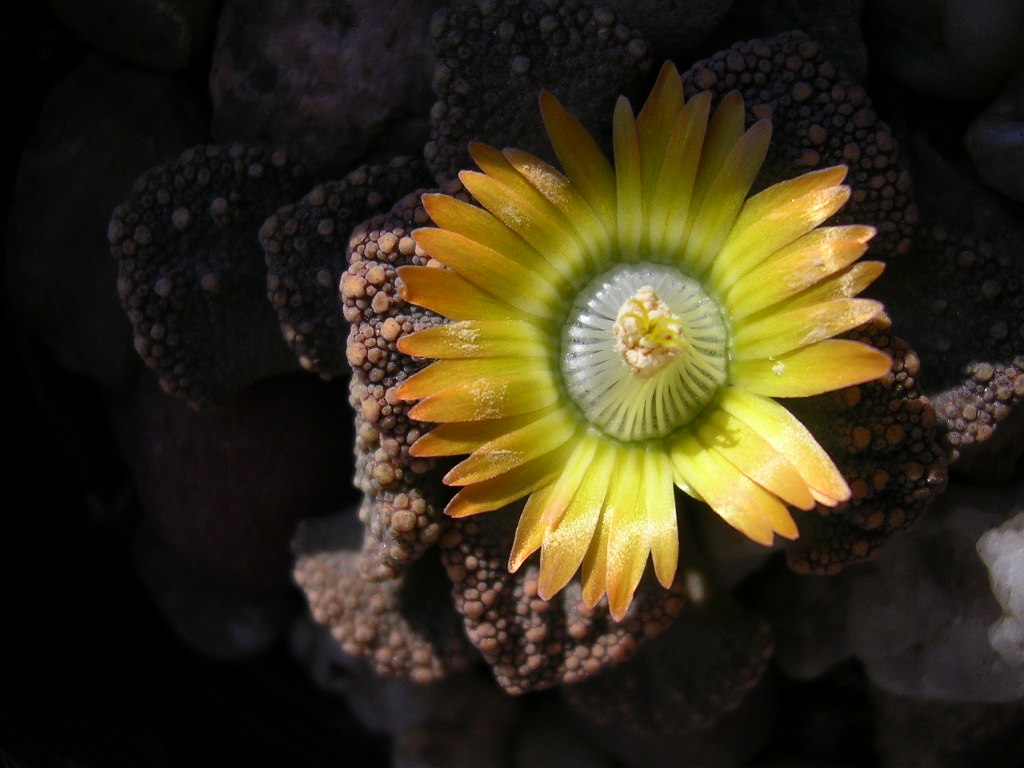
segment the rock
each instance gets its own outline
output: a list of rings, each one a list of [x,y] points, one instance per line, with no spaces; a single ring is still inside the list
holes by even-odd
[[[899,697],[875,691],[873,696],[875,708],[875,745],[883,766],[887,768],[928,768],[934,766],[949,768],[970,768],[980,766],[1013,768],[1020,765],[1020,757],[1024,749],[1024,702],[1000,703],[951,702]]]
[[[264,587],[289,583],[292,560],[289,543],[298,520],[351,502],[354,491],[344,467],[349,466],[352,438],[344,392],[307,374],[266,380],[241,393],[215,412],[197,413],[179,401],[161,392],[151,376],[142,377],[135,401],[135,426],[132,454],[128,457],[146,515],[163,538],[194,568],[212,578],[237,586]]]
[[[1022,587],[1012,568],[1021,561],[1020,525],[1024,524],[1024,514],[1000,527],[995,527],[1024,507],[1023,487],[993,490],[956,485],[937,501],[918,530],[892,539],[880,557],[869,563],[852,566],[834,578],[811,578],[792,575],[773,563],[751,586],[755,606],[771,623],[777,637],[776,661],[786,674],[802,680],[814,679],[850,656],[860,659],[871,682],[885,693],[914,700],[932,699],[959,702],[1004,702],[1024,699],[1024,675],[1020,648],[1013,645]],[[1002,620],[993,589],[1004,607]]]
[[[739,0],[732,8],[722,26],[723,31],[728,30],[731,40],[753,37],[765,38],[772,34],[784,33],[793,30],[802,30],[820,44],[825,56],[841,68],[854,82],[862,83],[867,79],[868,55],[863,36],[862,23],[864,0],[845,0],[821,3],[804,0]]]
[[[1021,68],[1012,78],[986,109],[973,121],[964,138],[964,143],[980,175],[992,187],[1016,202],[1024,202],[1024,68]]]
[[[1021,489],[985,490],[960,486],[946,493],[918,532],[893,540],[881,558],[852,578],[847,630],[851,652],[863,661],[871,681],[887,692],[906,697],[953,701],[1002,702],[1024,699],[1024,670],[1010,666],[989,646],[988,629],[1002,612],[989,587],[988,575],[974,547],[981,534],[1021,510]]]
[[[138,65],[163,71],[179,71],[194,63],[206,51],[216,24],[218,5],[207,0],[95,0],[85,3],[68,0],[50,0],[49,6],[60,21],[99,50]]]
[[[106,235],[111,208],[125,195],[135,177],[149,166],[181,151],[204,135],[207,118],[199,96],[178,76],[133,71],[90,55],[50,90],[32,137],[21,156],[9,228],[7,298],[13,313],[30,331],[50,347],[63,367],[101,382],[108,390],[129,391],[138,363],[132,348],[131,330],[118,301],[116,285],[117,268],[110,256]]]
[[[777,561],[759,575],[752,585],[756,600],[755,607],[771,624],[776,636],[775,662],[785,674],[799,680],[811,680],[820,676],[850,656],[847,634],[847,618],[851,577],[862,569],[856,566],[834,577],[796,574]]]
[[[866,31],[873,44],[874,59],[889,76],[906,87],[948,101],[978,102],[990,97],[1000,88],[1012,69],[1019,65],[1021,47],[1024,43],[1024,3],[1019,0],[875,0],[869,0],[866,9]]]
[[[980,537],[977,544],[978,552],[989,571],[992,589],[1003,610],[1003,616],[989,628],[989,643],[1005,663],[1024,671],[1024,511],[1000,526],[989,530]],[[1018,507],[1024,508],[1024,499],[1019,499]]]
[[[615,763],[611,755],[603,752],[583,735],[564,705],[553,697],[542,697],[526,709],[515,749],[514,768],[546,768],[553,765],[581,768],[613,768]]]
[[[133,561],[142,583],[179,639],[194,650],[208,657],[225,661],[237,661],[255,657],[269,650],[286,629],[297,607],[293,594],[284,585],[268,588],[246,588],[224,583],[199,571],[168,545],[150,525],[144,522],[136,533],[132,546]]]
[[[319,177],[341,176],[369,153],[418,154],[428,134],[427,114],[432,100],[430,81],[432,65],[428,40],[431,14],[442,4],[437,0],[402,0],[398,2],[307,0],[288,3],[227,1],[221,16],[210,74],[210,87],[214,109],[212,131],[215,141],[263,142],[293,152]]]
[[[367,729],[393,737],[392,765],[398,768],[494,768],[508,765],[518,724],[524,709],[522,700],[506,696],[477,670],[467,670],[439,682],[424,685],[398,678],[383,678],[376,675],[361,661],[344,653],[327,630],[302,619],[294,625],[290,640],[292,653],[308,668],[319,686],[344,696],[350,708]]]
[[[161,387],[198,409],[216,406],[260,379],[300,369],[299,363],[283,338],[277,316],[267,297],[268,269],[257,235],[261,222],[284,203],[296,199],[309,184],[305,169],[282,151],[270,151],[263,147],[234,144],[228,146],[200,145],[150,169],[136,180],[127,199],[113,210],[108,230],[111,253],[118,265],[117,289],[123,308],[133,326],[133,345],[140,358],[159,375]]]
[[[598,5],[614,12],[624,23],[640,32],[651,44],[658,56],[671,58],[694,49],[716,28],[733,4],[732,0],[602,0]]]

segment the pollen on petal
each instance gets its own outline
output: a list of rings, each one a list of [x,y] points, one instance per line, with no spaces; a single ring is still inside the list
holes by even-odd
[[[544,600],[561,590],[578,569],[589,547],[607,493],[610,480],[614,473],[615,447],[605,442],[600,447],[573,497],[557,526],[547,532],[541,550],[541,565],[538,586],[538,593]]]
[[[447,360],[436,362],[414,374],[400,384],[397,393],[400,398],[406,400],[414,400],[437,394],[468,382],[486,382],[501,376],[511,374],[528,374],[534,370],[535,364],[522,359],[474,359],[465,360]]]
[[[874,233],[873,227],[851,226],[818,228],[771,255],[761,264],[730,284],[723,294],[725,304],[729,307],[734,320],[743,319],[797,294],[847,267],[863,255],[867,248],[867,242]]]
[[[580,437],[560,474],[553,484],[552,492],[543,511],[543,521],[546,527],[550,529],[558,525],[566,509],[575,496],[603,440],[591,431]]]
[[[504,149],[503,153],[516,170],[521,174],[560,210],[577,231],[580,241],[584,244],[590,267],[599,268],[605,264],[610,256],[607,246],[611,234],[608,221],[602,219],[571,182],[556,169],[529,153],[514,149]]]
[[[546,318],[559,303],[560,295],[556,287],[540,272],[532,271],[489,247],[453,232],[436,228],[423,228],[413,231],[414,240],[433,257],[459,274],[469,282],[488,294],[501,298],[529,315]]]
[[[553,492],[553,484],[549,483],[533,492],[529,497],[524,507],[519,519],[509,557],[508,566],[509,573],[515,573],[529,557],[540,548],[547,528],[542,521],[543,513]]]
[[[482,208],[442,194],[427,194],[422,197],[424,208],[438,227],[461,235],[474,242],[483,244],[530,271],[544,270],[548,273],[552,273],[552,267],[548,260],[527,241],[492,213]],[[567,277],[562,273],[555,271],[548,278],[559,290],[567,289],[566,283],[560,281],[558,276]]]
[[[459,518],[496,510],[518,500],[549,483],[557,473],[559,467],[568,455],[569,447],[564,445],[551,453],[532,460],[496,477],[464,487],[452,498],[444,512],[451,517]]]
[[[650,450],[645,453],[644,482],[644,504],[647,514],[651,552],[655,573],[662,586],[668,589],[671,585],[677,568],[679,547],[677,515],[670,462],[665,452],[660,450]]]
[[[826,220],[849,196],[849,189],[840,185],[846,174],[845,165],[813,171],[775,184],[745,201],[722,249],[722,258],[717,258],[712,270],[717,279],[732,272],[732,278],[755,265],[765,256]],[[786,234],[786,230],[799,234]]]
[[[409,411],[412,418],[427,422],[476,421],[501,418],[538,410],[556,402],[562,393],[549,377],[538,378],[536,369],[522,366],[523,360],[511,360],[500,358],[489,362],[506,365],[508,370],[490,375],[486,378],[460,379],[451,373],[460,369],[441,368],[437,378],[445,387],[434,390],[427,385],[435,380],[424,378],[428,371],[443,364],[450,366],[465,362],[484,362],[480,361],[442,361],[431,366],[408,380],[398,388],[398,396],[404,399],[423,398]]]
[[[446,484],[460,486],[478,482],[496,476],[563,445],[572,437],[578,428],[575,419],[562,409],[556,409],[542,415],[520,428],[497,437],[477,448],[472,454],[449,471],[443,479]]]
[[[550,351],[543,335],[535,325],[524,321],[465,320],[452,322],[400,337],[397,343],[398,349],[405,354],[440,359],[457,359],[507,357],[515,358],[520,357],[542,358],[550,356]]]
[[[541,416],[551,411],[555,406],[500,419],[466,422],[451,422],[440,424],[419,438],[409,449],[410,455],[414,457],[429,457],[452,456],[471,453],[480,446],[505,434],[519,429],[535,421]]]
[[[740,213],[739,219],[719,251],[709,276],[709,280],[720,292],[730,286],[740,275],[761,263],[775,252],[788,245],[809,232],[842,207],[850,197],[850,188],[846,186],[834,186],[819,190],[815,190],[790,201],[756,220],[744,221],[744,211]]]
[[[606,594],[607,586],[608,554],[608,543],[613,522],[612,517],[601,515],[599,519],[588,549],[581,564],[582,596],[585,607],[594,608],[600,599]]]
[[[587,251],[575,228],[556,207],[512,167],[500,152],[490,150],[506,166],[505,181],[489,174],[466,171],[460,172],[460,180],[477,200],[508,228],[520,237],[542,256],[546,271],[571,281],[575,279],[586,262]],[[508,186],[511,179],[518,181],[514,186]]]
[[[642,487],[647,478],[642,472],[642,454],[631,448],[619,448],[618,472],[612,479],[602,514],[609,516],[609,533],[607,555],[607,590],[610,613],[615,620],[619,620],[624,616],[645,568],[650,548],[650,531],[647,513],[642,496]]]
[[[867,261],[856,263],[792,297],[786,300],[785,305],[791,309],[796,309],[825,303],[858,295],[869,285],[881,275],[884,270],[884,264],[880,262]],[[777,309],[773,306],[765,314],[773,312]]]
[[[540,108],[547,133],[555,153],[568,178],[592,207],[604,221],[615,221],[615,176],[611,165],[591,135],[574,115],[568,112],[550,92],[542,91],[539,97]]]
[[[526,558],[540,547],[547,532],[558,526],[567,508],[576,496],[581,484],[591,465],[601,440],[591,433],[582,435],[573,442],[573,447],[556,479],[542,489],[533,493],[524,508],[510,557],[510,567],[513,571],[518,569]]]

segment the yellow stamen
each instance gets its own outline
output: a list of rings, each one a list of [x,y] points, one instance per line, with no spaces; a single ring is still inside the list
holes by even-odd
[[[620,307],[613,329],[615,336],[615,349],[634,374],[647,378],[663,368],[684,350],[686,344],[679,318],[648,284],[640,288]]]

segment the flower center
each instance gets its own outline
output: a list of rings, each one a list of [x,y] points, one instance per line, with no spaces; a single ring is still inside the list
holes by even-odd
[[[726,381],[728,336],[719,308],[698,283],[673,267],[649,263],[619,265],[595,278],[578,295],[568,315],[562,334],[561,370],[566,390],[590,422],[614,438],[627,441],[659,438],[692,421]]]
[[[685,342],[680,321],[667,304],[659,298],[652,286],[644,285],[620,307],[613,329],[616,350],[635,375],[647,377],[662,369],[683,350]]]

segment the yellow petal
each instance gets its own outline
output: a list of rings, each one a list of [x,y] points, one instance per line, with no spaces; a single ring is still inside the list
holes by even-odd
[[[471,142],[470,151],[475,161],[485,172],[462,171],[459,176],[463,184],[479,203],[535,249],[544,259],[549,268],[570,281],[577,277],[586,262],[587,253],[581,237],[574,226],[557,207],[546,198],[515,169],[501,152],[486,145]]]
[[[766,120],[758,120],[747,132],[743,134],[726,157],[715,177],[706,182],[698,175],[698,186],[706,185],[702,199],[693,219],[682,257],[684,263],[690,265],[694,274],[701,274],[717,256],[734,223],[749,190],[764,160],[771,135],[771,123]]]
[[[693,433],[685,431],[671,443],[670,457],[675,469],[712,509],[728,523],[751,539],[764,545],[770,545],[773,541],[773,528],[769,523],[765,513],[773,506],[785,508],[777,498],[750,480],[722,457],[702,446]],[[772,510],[772,515],[777,515],[777,510]]]
[[[646,220],[650,219],[650,207],[654,189],[664,163],[667,146],[675,123],[682,109],[684,102],[682,83],[674,64],[666,61],[661,68],[656,84],[636,119],[641,159],[641,174]]]
[[[749,426],[791,462],[808,485],[816,501],[830,507],[851,497],[849,487],[831,459],[803,424],[781,405],[770,399],[733,387],[724,390],[719,402],[720,407]]]
[[[841,226],[816,229],[776,252],[760,265],[737,279],[724,293],[724,303],[729,309],[734,321],[745,318],[812,286],[856,261],[867,250],[867,242],[875,231],[871,226]]]
[[[597,527],[581,565],[582,600],[586,607],[593,608],[606,593],[608,561],[607,556],[608,544],[612,522],[611,517],[602,515],[598,520]]]
[[[487,210],[443,194],[424,194],[421,199],[428,214],[438,227],[461,235],[470,240],[488,247],[532,272],[544,270],[550,282],[559,290],[565,290],[568,284],[559,280],[559,273],[551,274],[551,264],[518,234]]]
[[[532,375],[536,376],[537,362],[520,359],[470,359],[435,362],[414,374],[400,384],[397,393],[402,400],[415,400],[436,394],[450,388],[469,382],[475,383],[508,373]]]
[[[733,354],[736,360],[746,360],[778,356],[839,334],[863,324],[882,312],[882,305],[874,300],[858,298],[842,298],[826,302],[792,308],[789,302],[782,303],[778,311],[748,322],[737,323],[734,327]]]
[[[549,346],[543,334],[532,324],[519,320],[465,320],[453,322],[400,337],[397,342],[398,349],[403,353],[415,356],[442,359],[486,358],[495,357],[548,357],[550,353]]]
[[[838,165],[808,172],[794,178],[784,180],[768,187],[748,199],[744,205],[744,224],[755,222],[782,207],[787,207],[794,201],[814,192],[835,187],[843,182],[848,172],[847,166]]]
[[[857,296],[884,271],[885,265],[881,262],[868,261],[857,263],[786,300],[784,305],[792,310],[832,301],[836,299]],[[771,313],[774,308],[769,308],[766,313]]]
[[[557,527],[547,532],[541,548],[541,563],[538,592],[542,599],[548,599],[564,587],[578,569],[592,539],[614,468],[615,447],[606,441],[601,444],[576,493],[566,509]]]
[[[516,149],[504,149],[503,153],[516,170],[521,174],[542,194],[564,213],[566,219],[572,223],[585,247],[588,258],[588,267],[594,269],[603,268],[610,256],[608,245],[612,233],[608,228],[615,222],[602,219],[569,180],[555,168],[530,154]]]
[[[801,397],[813,395],[875,380],[885,375],[891,369],[891,359],[879,350],[852,340],[828,339],[778,357],[737,361],[732,364],[730,375],[734,384],[757,394],[773,397]]]
[[[698,172],[698,181],[694,196],[694,204],[699,205],[710,187],[712,181],[717,177],[724,162],[744,133],[745,117],[743,100],[741,94],[735,90],[726,94],[710,118],[702,147]]]
[[[611,165],[593,138],[576,117],[567,111],[551,93],[542,90],[539,100],[542,117],[554,151],[562,168],[571,182],[604,221],[615,221],[615,176]]]
[[[745,206],[715,259],[708,280],[718,291],[724,291],[749,270],[759,265],[777,251],[805,235],[841,208],[850,197],[850,188],[842,184],[813,191],[794,199],[785,202],[755,218]]]
[[[464,487],[454,496],[445,509],[445,513],[452,517],[459,518],[495,510],[511,503],[550,483],[567,456],[571,446],[564,445],[551,453],[533,460],[494,478]]]
[[[526,503],[518,521],[514,539],[508,562],[508,571],[513,574],[520,568],[527,558],[540,548],[547,528],[543,523],[542,517],[553,490],[553,484],[548,484],[534,491],[530,496]]]
[[[643,226],[640,167],[640,150],[637,128],[628,99],[620,96],[616,104],[613,119],[613,141],[615,164],[617,225],[619,255],[622,261],[634,261],[639,260]]]
[[[522,317],[521,312],[497,297],[484,293],[453,271],[437,267],[403,266],[398,269],[398,276],[401,282],[400,295],[406,301],[436,312],[454,320],[489,320],[512,319]]]
[[[839,165],[808,172],[794,178],[785,180],[772,185],[751,197],[745,202],[741,219],[737,221],[737,226],[757,226],[757,222],[782,208],[788,208],[796,201],[810,194],[839,186],[844,180],[848,171],[847,166]]]
[[[478,361],[439,361],[400,385],[398,397],[411,400],[423,397],[409,412],[410,417],[427,422],[476,421],[502,418],[538,410],[554,403],[561,395],[551,376],[538,374],[536,369],[523,365],[523,360],[490,359]],[[461,377],[459,368],[447,368],[464,363],[494,363],[499,369],[504,366],[505,371],[496,371],[481,378]],[[435,367],[441,370],[428,380],[425,376]],[[434,390],[427,388],[436,384],[438,389]],[[420,375],[426,378],[414,382]]]
[[[550,529],[558,525],[566,509],[576,493],[593,460],[596,453],[604,438],[593,432],[588,431],[577,440],[564,468],[553,485],[552,494],[544,511],[544,525]]]
[[[444,482],[449,485],[466,485],[486,480],[508,471],[537,457],[550,452],[569,441],[578,427],[576,419],[567,409],[560,408],[539,416],[530,423],[512,432],[500,436],[480,446],[473,454],[450,470],[444,477]]]
[[[531,497],[523,511],[510,558],[510,570],[517,570],[525,559],[540,547],[545,533],[556,526],[561,520],[565,510],[576,494],[602,439],[588,432],[575,440],[571,451],[557,479]]]
[[[676,253],[687,231],[687,225],[690,220],[691,205],[702,146],[707,128],[712,92],[704,91],[685,104],[674,125],[665,151],[664,160],[653,191],[650,204],[649,225],[652,253]]]
[[[768,497],[771,501],[762,503],[758,508],[775,534],[789,540],[799,539],[799,530],[787,506],[769,492]],[[760,487],[755,484],[754,487],[761,491]]]
[[[671,466],[668,457],[664,451],[658,449],[645,452],[644,489],[645,495],[644,502],[647,512],[651,552],[655,573],[662,586],[668,589],[671,585],[677,568],[679,545],[677,516]]]
[[[516,430],[533,422],[557,406],[550,406],[546,408],[500,419],[468,422],[452,422],[440,424],[422,436],[410,447],[409,452],[413,457],[428,457],[453,456],[471,453],[480,446],[502,435]]]
[[[556,287],[549,282],[544,271],[530,270],[488,247],[456,233],[436,228],[422,228],[414,231],[413,236],[417,243],[439,262],[452,269],[478,288],[493,296],[499,297],[528,314],[540,318],[548,318],[561,299]]]
[[[668,135],[684,103],[684,97],[681,78],[674,64],[669,60],[662,65],[656,82],[648,98],[637,116],[637,123],[641,144],[644,150],[651,148],[653,158],[660,157],[663,153]]]
[[[607,549],[607,590],[610,612],[614,620],[619,620],[625,615],[639,581],[643,574],[650,549],[650,531],[647,511],[641,500],[642,485],[648,480],[642,473],[642,454],[635,449],[623,448],[618,451],[619,459],[601,515],[608,516],[609,534]]]
[[[806,510],[814,507],[814,501],[807,484],[787,458],[776,450],[755,431],[737,418],[724,411],[715,408],[697,426],[698,439],[705,447],[718,453],[742,473],[787,503]]]

